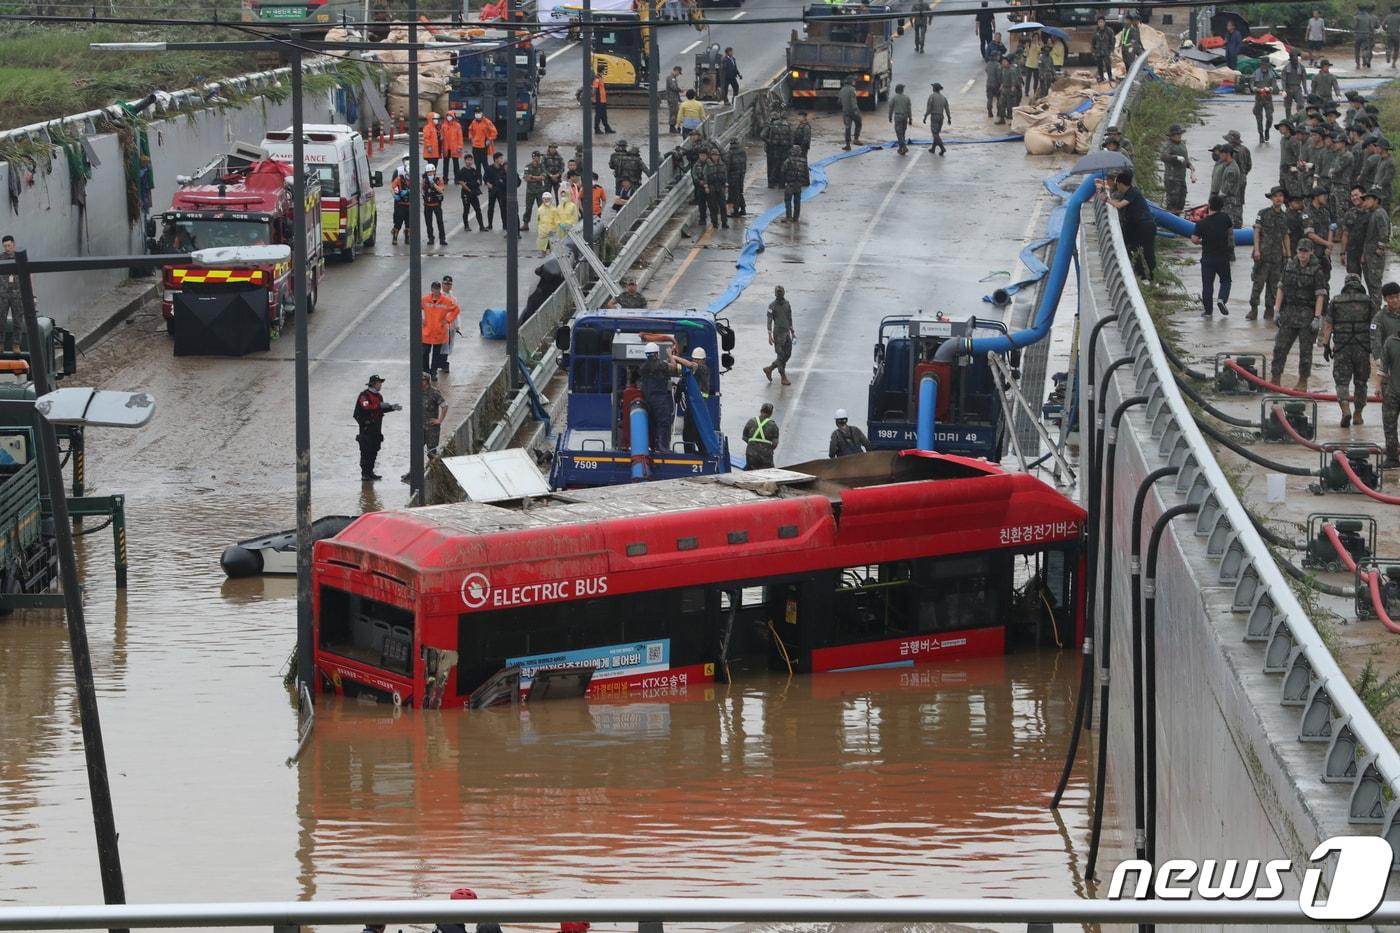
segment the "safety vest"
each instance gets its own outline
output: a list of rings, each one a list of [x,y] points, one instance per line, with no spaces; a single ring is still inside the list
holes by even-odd
[[[757,417],[756,422],[755,429],[751,436],[745,439],[747,443],[754,443],[773,444],[766,437],[764,430],[767,424],[771,423],[772,419],[766,419],[762,417]]]

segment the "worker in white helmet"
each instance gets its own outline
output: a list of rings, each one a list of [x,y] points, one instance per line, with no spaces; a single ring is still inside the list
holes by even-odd
[[[707,362],[707,354],[705,348],[696,346],[691,352],[689,360],[679,356],[675,357],[675,363],[690,370],[694,375],[703,400],[710,399],[710,372]],[[688,449],[701,450],[703,445],[700,432],[695,422],[691,397],[685,391],[677,391],[677,400],[682,403],[683,419],[683,437]]]
[[[646,360],[639,369],[639,382],[648,413],[652,451],[669,451],[673,431],[674,409],[670,379],[680,371],[671,346],[668,342],[664,357],[660,346],[654,342],[647,342],[644,347]]]
[[[828,456],[833,459],[869,451],[869,442],[865,435],[857,428],[848,424],[848,416],[845,409],[838,409],[835,413],[835,427],[830,438]]]

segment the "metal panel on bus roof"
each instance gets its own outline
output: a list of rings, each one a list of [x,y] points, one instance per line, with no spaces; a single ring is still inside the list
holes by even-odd
[[[537,467],[529,451],[520,447],[471,455],[444,457],[441,461],[464,492],[468,500],[487,503],[547,496],[550,490],[547,480]]]

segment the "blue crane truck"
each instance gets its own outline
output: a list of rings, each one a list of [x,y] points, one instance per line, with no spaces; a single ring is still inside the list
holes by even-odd
[[[730,472],[731,464],[727,440],[721,431],[721,371],[731,368],[734,336],[726,321],[705,310],[617,310],[588,311],[556,330],[555,343],[568,376],[567,425],[557,439],[550,476],[551,487],[561,489],[623,484],[641,479],[665,479]],[[672,345],[678,355],[691,360],[697,348],[704,349],[709,372],[709,393],[703,393],[691,369],[682,368],[677,385],[677,422],[688,426],[662,451],[647,450],[646,409],[637,380],[647,342]]]
[[[890,315],[881,320],[874,350],[874,370],[868,395],[868,436],[872,449],[906,449],[919,447],[920,412],[934,416],[926,425],[930,450],[1000,461],[1005,445],[1004,413],[995,376],[985,356],[965,358],[956,363],[933,362],[937,348],[949,339],[1007,333],[1001,322],[971,318],[960,322],[941,317],[929,318]]]

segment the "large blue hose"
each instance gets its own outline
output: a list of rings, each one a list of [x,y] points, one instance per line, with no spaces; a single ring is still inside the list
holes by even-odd
[[[629,413],[631,466],[631,477],[633,481],[641,481],[647,479],[647,464],[650,447],[648,413],[644,405],[636,402]]]
[[[1150,205],[1158,226],[1178,235],[1188,237],[1194,232],[1195,223],[1155,205]],[[1252,228],[1242,228],[1234,231],[1234,244],[1239,245],[1253,245]]]
[[[1069,271],[1080,221],[1080,209],[1094,194],[1099,172],[1087,176],[1070,196],[1064,207],[1059,236],[1059,242],[1036,315],[1030,327],[1011,334],[943,341],[935,355],[935,361],[950,361],[960,354],[982,354],[990,352],[1005,352],[1037,342],[1048,335]]]
[[[935,421],[938,387],[937,379],[930,373],[926,373],[920,381],[918,389],[918,413],[916,437],[916,445],[918,450],[931,451],[935,450]]]

